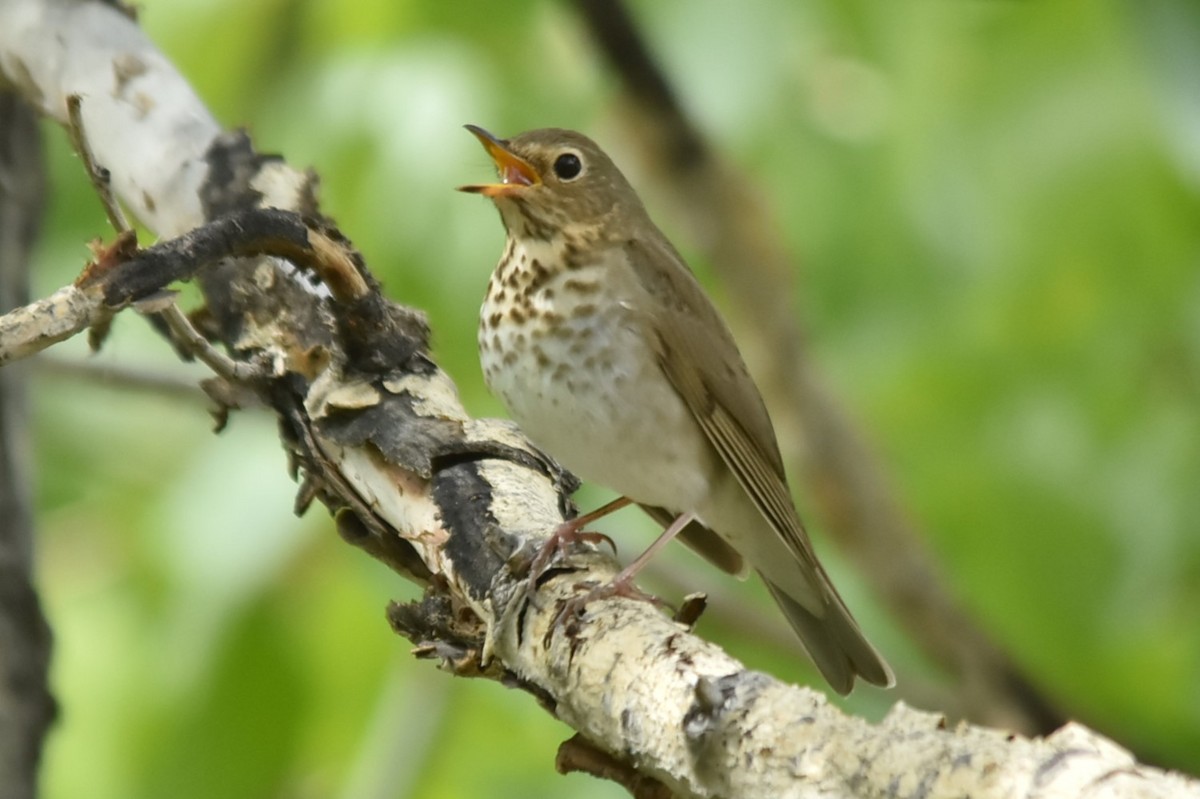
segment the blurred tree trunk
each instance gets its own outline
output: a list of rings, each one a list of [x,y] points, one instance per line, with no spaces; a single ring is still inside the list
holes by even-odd
[[[47,683],[52,637],[33,584],[33,526],[31,508],[30,444],[25,365],[19,364],[0,370],[0,798],[13,799],[36,796],[38,771],[45,735],[57,711]],[[45,179],[39,129],[34,111],[16,93],[0,92],[0,310],[6,311],[29,301],[28,275],[30,256],[43,216]]]

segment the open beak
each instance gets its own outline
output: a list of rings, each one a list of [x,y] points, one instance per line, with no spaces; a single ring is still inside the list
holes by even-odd
[[[509,150],[504,140],[499,139],[481,127],[469,124],[465,126],[481,143],[495,162],[500,179],[500,183],[461,186],[458,190],[493,197],[510,196],[529,186],[538,185],[541,181],[532,165]]]

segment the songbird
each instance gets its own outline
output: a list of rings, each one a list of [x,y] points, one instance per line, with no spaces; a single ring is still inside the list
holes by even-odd
[[[589,521],[632,500],[667,526],[663,536],[616,579],[626,580],[675,534],[725,571],[744,577],[750,568],[758,572],[824,677],[840,694],[850,692],[856,675],[875,685],[893,685],[892,671],[862,633],[819,561],[795,508],[770,417],[727,326],[675,248],[653,222],[628,180],[595,142],[578,132],[548,127],[501,140],[477,126],[467,125],[495,162],[500,182],[460,188],[492,199],[507,231],[506,245],[489,282],[481,310],[478,341],[485,380],[529,437],[581,478],[616,491],[624,498],[583,518]]]

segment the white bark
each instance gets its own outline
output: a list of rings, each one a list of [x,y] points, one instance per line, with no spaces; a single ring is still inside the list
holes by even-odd
[[[507,424],[467,417],[448,378],[435,368],[380,374],[356,372],[337,335],[325,330],[324,359],[297,345],[298,323],[346,312],[346,308],[303,288],[295,296],[320,306],[321,314],[248,318],[237,345],[257,352],[275,371],[307,380],[302,403],[276,410],[307,415],[291,448],[301,453],[307,478],[320,477],[315,493],[337,507],[350,507],[367,530],[342,533],[394,566],[398,541],[412,547],[430,572],[444,576],[456,607],[469,606],[481,620],[476,624],[402,608],[393,613],[394,624],[432,643],[424,649],[455,670],[517,681],[596,747],[681,796],[771,797],[927,796],[1018,797],[1200,797],[1198,782],[1139,765],[1121,748],[1074,724],[1044,740],[1028,740],[981,728],[944,729],[939,718],[898,705],[879,725],[843,715],[815,691],[789,686],[746,668],[715,646],[696,637],[646,603],[617,598],[591,604],[584,616],[546,633],[557,610],[586,580],[604,580],[615,571],[613,560],[593,550],[572,556],[569,570],[540,585],[535,602],[528,602],[520,565],[563,516],[563,486],[558,473]],[[190,87],[132,22],[111,5],[63,0],[0,0],[0,71],[47,114],[64,121],[67,96],[80,94],[86,133],[99,163],[111,171],[116,192],[141,220],[162,236],[174,236],[206,221],[199,191],[211,187],[210,149],[222,132]],[[254,178],[276,207],[298,208],[303,199],[304,175],[270,164]],[[296,270],[259,265],[246,285],[269,295],[305,281]],[[325,426],[334,419],[370,420],[366,438]]]
[[[65,124],[68,95],[79,94],[84,125],[100,165],[121,164],[121,170],[113,169],[114,188],[140,220],[166,238],[186,231],[204,221],[197,192],[208,170],[203,155],[221,129],[181,75],[145,37],[136,23],[112,6],[94,2],[30,2],[6,0],[0,4],[0,68],[43,113]]]
[[[614,602],[592,610],[595,620],[573,640],[557,635],[546,657],[531,646],[506,651],[517,637],[502,635],[501,657],[525,677],[559,698],[558,717],[671,787],[678,795],[759,798],[924,796],[989,798],[1200,797],[1200,782],[1137,764],[1129,752],[1079,724],[1070,724],[1045,739],[1029,739],[966,724],[947,730],[943,716],[914,710],[899,702],[878,725],[842,713],[818,692],[788,685],[744,667],[713,645],[687,634],[646,604]],[[524,637],[540,641],[544,627],[537,626]]]

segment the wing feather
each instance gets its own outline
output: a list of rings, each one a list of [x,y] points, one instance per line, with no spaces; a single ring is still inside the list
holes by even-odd
[[[729,330],[675,249],[664,239],[648,242],[640,240],[627,242],[627,257],[642,286],[654,297],[657,315],[653,327],[661,369],[683,399],[709,441],[767,521],[803,565],[815,570],[821,570],[794,508],[770,418]],[[667,259],[673,268],[654,268],[655,259]]]
[[[820,564],[795,509],[769,415],[730,332],[675,249],[661,234],[649,240],[627,241],[626,257],[643,291],[651,293],[655,317],[645,322],[646,339],[655,345],[660,366],[712,446],[766,522],[796,560],[793,576],[785,582],[763,575],[772,594],[829,683],[842,694],[850,691],[856,674],[877,685],[889,686],[895,681],[885,661],[867,641]],[[752,563],[757,569],[780,573],[763,563]]]

